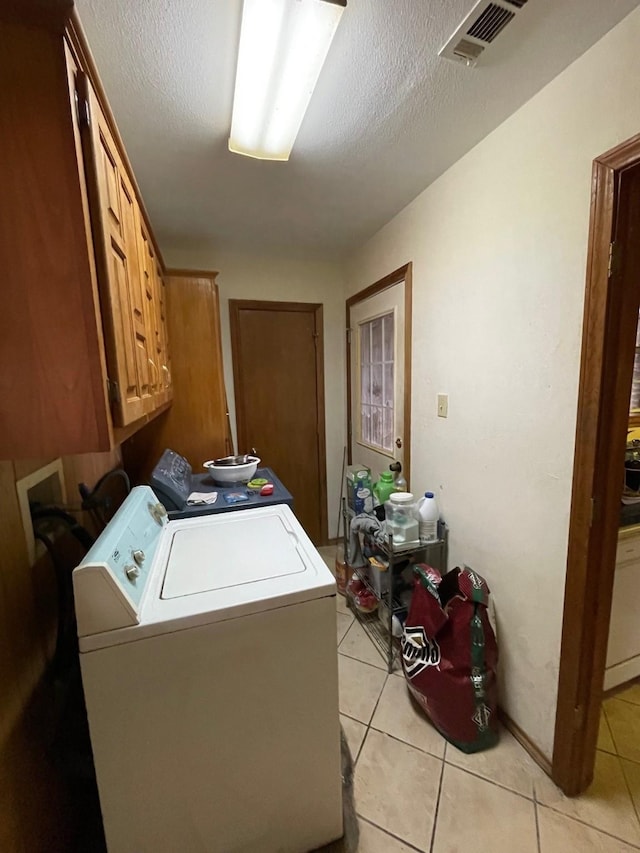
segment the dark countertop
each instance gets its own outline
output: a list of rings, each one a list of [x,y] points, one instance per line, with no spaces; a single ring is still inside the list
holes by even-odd
[[[215,514],[283,503],[293,507],[293,497],[270,468],[258,468],[252,479],[259,478],[264,478],[274,485],[274,493],[270,496],[261,496],[257,493],[247,489],[246,484],[232,484],[225,486],[215,484],[208,473],[192,475],[191,491],[206,492],[218,492],[218,498],[215,504],[194,506],[185,506],[180,510],[167,512],[170,519],[196,517],[211,514]],[[224,501],[223,494],[227,492],[239,492],[245,492],[250,499],[244,503],[228,504]]]

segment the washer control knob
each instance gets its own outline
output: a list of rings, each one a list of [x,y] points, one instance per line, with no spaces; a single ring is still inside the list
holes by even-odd
[[[145,559],[144,551],[138,549],[133,551],[132,552],[132,557],[137,566],[141,566]]]
[[[127,578],[132,584],[136,580],[140,573],[140,568],[136,565],[131,564],[124,567],[124,571]]]
[[[149,504],[148,507],[151,515],[156,522],[161,526],[163,525],[165,520],[167,516],[167,512],[163,504],[159,502],[155,504]]]

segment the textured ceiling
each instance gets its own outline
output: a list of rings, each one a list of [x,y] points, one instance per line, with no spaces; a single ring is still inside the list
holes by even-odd
[[[639,4],[640,0],[531,0],[485,54],[472,70],[439,58],[437,53],[476,0],[349,0],[289,163],[255,161],[227,152],[241,9],[241,0],[77,0],[77,7],[161,246],[166,250],[206,244],[299,252],[340,254],[369,237],[437,177]]]

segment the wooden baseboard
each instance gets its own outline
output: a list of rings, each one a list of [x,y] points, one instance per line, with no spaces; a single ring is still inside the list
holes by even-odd
[[[537,745],[510,717],[502,708],[498,708],[498,714],[501,721],[505,728],[509,731],[525,750],[550,778],[552,775],[552,765],[550,761],[547,757]]]

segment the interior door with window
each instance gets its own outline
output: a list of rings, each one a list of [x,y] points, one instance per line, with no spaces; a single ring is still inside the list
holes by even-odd
[[[349,430],[350,459],[355,464],[362,464],[370,467],[374,481],[394,460],[402,463],[404,477],[409,480],[409,435],[410,421],[409,394],[405,395],[405,387],[410,388],[410,291],[409,268],[404,268],[347,301],[350,336],[349,369],[350,405]]]

